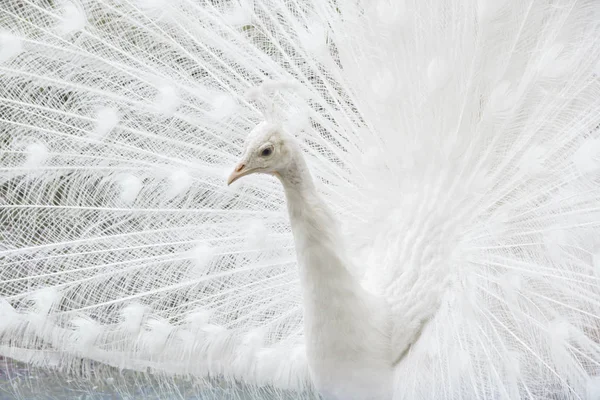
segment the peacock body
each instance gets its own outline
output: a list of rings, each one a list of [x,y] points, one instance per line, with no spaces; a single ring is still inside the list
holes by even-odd
[[[600,399],[600,40],[600,4],[595,0],[404,0],[400,1],[234,0],[8,0],[0,6],[0,356],[70,376],[75,383],[114,376],[114,368],[136,373],[136,385],[153,384],[158,397],[181,396],[181,379],[210,389],[223,384],[244,384],[246,394],[276,396],[375,399]],[[266,129],[291,146],[301,174],[250,175],[227,186],[228,175]]]

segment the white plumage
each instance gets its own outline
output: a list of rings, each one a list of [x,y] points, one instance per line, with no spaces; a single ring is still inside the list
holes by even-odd
[[[342,240],[335,218],[318,194],[300,148],[294,139],[275,124],[262,122],[249,135],[243,156],[228,180],[228,184],[253,173],[263,173],[276,175],[284,187],[298,261],[304,318],[304,336],[310,373],[312,380],[320,394],[327,399],[374,400],[391,398],[392,388],[393,353],[403,353],[406,343],[393,343],[389,306],[382,296],[366,291],[352,274],[353,268]],[[403,325],[401,340],[405,342],[412,339],[414,332]],[[415,324],[420,328],[420,321]]]
[[[191,382],[196,390],[243,383],[243,393],[281,398],[313,397],[316,389],[331,399],[427,399],[600,398],[600,28],[600,6],[596,0],[476,0],[328,1],[266,0],[232,1],[173,0],[25,0],[0,3],[0,356],[65,374],[75,386],[97,378],[124,394],[127,384],[110,367],[135,371],[134,387],[150,386],[157,397],[186,397],[182,388]],[[231,168],[245,159],[280,178],[254,175],[226,185]],[[275,166],[256,156],[265,144],[273,145]],[[11,382],[14,395],[27,397],[22,388]],[[26,385],[44,395],[45,386]]]

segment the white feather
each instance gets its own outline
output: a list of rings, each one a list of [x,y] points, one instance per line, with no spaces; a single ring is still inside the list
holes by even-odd
[[[437,89],[441,88],[447,83],[450,76],[449,66],[446,61],[441,58],[437,57],[429,62],[427,69],[427,74],[429,82],[429,88],[433,91]]]
[[[589,378],[589,380],[587,384],[587,398],[590,399],[595,399],[600,398],[600,377],[598,376],[594,376]]]
[[[195,276],[201,276],[206,272],[209,265],[215,253],[215,249],[214,249],[208,244],[204,243],[200,243],[193,247],[190,251],[190,256],[192,260],[193,265],[192,274]]]
[[[587,174],[597,172],[600,167],[600,140],[589,140],[582,143],[578,150],[573,155],[573,162],[578,169],[583,174]]]
[[[56,304],[60,298],[60,294],[56,288],[50,287],[40,289],[32,293],[28,298],[34,302],[30,310],[34,313],[45,316],[49,314],[52,309]]]
[[[27,157],[25,163],[25,167],[30,168],[37,168],[43,165],[48,159],[50,154],[47,146],[42,143],[38,142],[28,144],[26,148]]]
[[[70,336],[70,339],[75,347],[84,353],[89,351],[94,345],[104,330],[104,327],[91,319],[83,317],[78,318],[74,318],[71,322],[75,329]]]
[[[164,18],[169,15],[169,12],[172,6],[175,2],[174,1],[158,0],[136,0],[135,4],[141,11],[145,13],[149,16],[156,20],[160,20]]]
[[[170,173],[169,178],[169,190],[168,194],[169,198],[177,197],[189,189],[193,182],[192,177],[189,172],[185,169],[180,168],[175,170]]]
[[[144,322],[147,318],[148,311],[148,307],[138,303],[131,303],[123,308],[120,313],[121,318],[120,319],[119,328],[123,329],[126,333],[137,335],[140,331],[142,327]]]
[[[246,26],[251,25],[252,21],[252,5],[245,1],[241,1],[240,4],[233,3],[233,6],[226,11],[224,15],[224,20],[229,24],[236,27],[242,27]]]
[[[149,353],[147,354],[156,355],[161,354],[165,349],[168,341],[174,329],[174,327],[165,320],[154,318],[150,318],[145,321],[144,329],[141,332],[137,340],[143,351]]]
[[[247,230],[247,245],[249,249],[263,249],[267,243],[269,233],[268,228],[263,221],[258,220],[252,222],[249,226]]]
[[[478,6],[478,15],[480,20],[482,24],[486,24],[494,20],[506,5],[507,1],[505,0],[480,0],[477,2]]]
[[[212,102],[212,106],[213,108],[212,112],[212,116],[217,119],[223,119],[228,117],[232,115],[236,110],[237,106],[237,102],[233,97],[223,93],[215,96]]]
[[[298,38],[303,48],[311,55],[320,58],[324,56],[327,52],[327,32],[324,26],[320,23],[316,21],[309,21],[307,29],[300,29],[298,32]]]
[[[371,89],[381,100],[385,101],[389,100],[390,97],[394,95],[397,89],[396,86],[396,79],[393,73],[388,69],[384,68],[374,73],[371,85]]]
[[[192,330],[193,331],[197,331],[207,326],[211,315],[211,312],[207,310],[196,310],[186,315],[185,319],[187,323]]]
[[[69,393],[91,395],[91,376],[110,383],[111,396],[207,397],[220,386],[236,385],[229,397],[313,399],[319,390],[325,399],[400,400],[595,398],[598,391],[600,288],[600,79],[600,10],[597,0],[523,0],[318,1],[65,0],[61,1],[0,1],[0,348],[0,357],[24,361],[23,369],[41,379],[19,373],[21,386],[4,385],[9,397],[56,397],[41,377],[69,373]],[[298,168],[278,168],[276,176],[252,175],[226,185],[233,168],[269,141],[274,145],[281,139],[297,145],[293,152],[275,152],[272,159],[291,154]],[[315,188],[289,191],[302,177]],[[120,379],[113,367],[135,375],[134,380]]]
[[[401,26],[406,22],[407,15],[406,10],[406,5],[403,1],[379,0],[376,5],[376,10],[378,19],[381,23],[389,25],[390,27]]]
[[[20,54],[23,50],[23,44],[21,38],[7,31],[0,31],[0,63],[6,62]]]
[[[119,121],[119,115],[116,109],[104,107],[99,110],[96,116],[96,124],[95,129],[93,133],[93,138],[97,140],[101,140],[118,125]]]
[[[17,312],[7,300],[0,298],[0,334],[5,333],[17,326],[18,326],[21,318]]]
[[[85,13],[81,5],[75,2],[67,1],[62,1],[60,21],[57,28],[59,34],[65,36],[73,34],[84,29],[87,21]]]
[[[120,192],[119,197],[121,201],[125,204],[129,205],[134,202],[143,187],[142,182],[139,178],[133,175],[128,173],[117,175],[116,179]]]
[[[490,96],[490,106],[492,111],[496,113],[500,113],[509,111],[515,104],[516,100],[514,97],[514,93],[512,93],[510,87],[511,85],[509,81],[503,80],[494,88]]]
[[[157,112],[162,114],[166,117],[172,116],[175,112],[180,103],[179,93],[174,85],[167,83],[163,83],[158,87],[158,91],[155,97],[154,102],[154,107]]]

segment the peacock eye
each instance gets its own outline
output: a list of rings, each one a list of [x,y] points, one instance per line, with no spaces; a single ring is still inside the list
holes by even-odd
[[[272,153],[272,148],[268,147],[264,149],[263,149],[261,153],[262,158],[263,157],[267,157],[271,155]]]

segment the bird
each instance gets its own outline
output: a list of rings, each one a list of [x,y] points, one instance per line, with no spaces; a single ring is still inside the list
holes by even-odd
[[[63,386],[94,397],[101,390],[121,398],[288,398],[337,400],[466,399],[600,399],[600,41],[600,4],[595,0],[334,0],[25,0],[0,4],[0,366],[11,379],[1,385],[14,398],[47,398],[59,376]]]
[[[387,304],[381,299],[365,290],[350,273],[334,215],[320,197],[316,189],[300,148],[291,136],[285,133],[275,124],[265,122],[258,125],[249,136],[244,155],[228,179],[228,185],[242,177],[255,173],[273,174],[279,178],[285,190],[290,221],[298,258],[304,313],[304,330],[306,337],[306,350],[313,382],[324,397],[334,399],[380,399],[391,398],[392,361]]]

